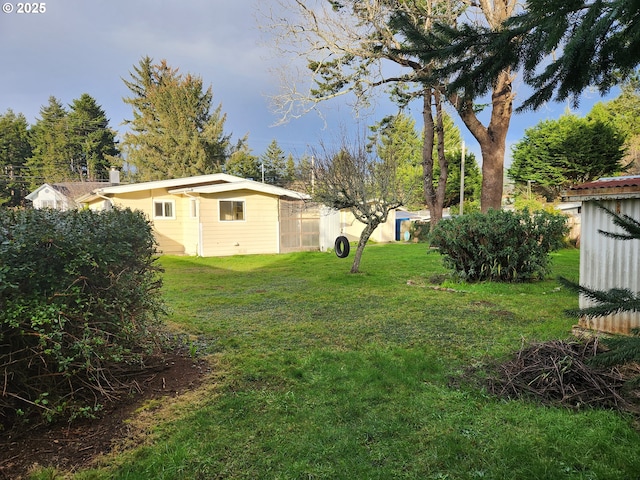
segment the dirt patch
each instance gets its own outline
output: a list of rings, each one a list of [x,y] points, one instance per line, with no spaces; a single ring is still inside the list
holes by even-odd
[[[151,400],[163,397],[179,395],[199,386],[209,369],[208,363],[201,359],[194,359],[185,355],[173,354],[165,357],[162,364],[152,372],[147,371],[139,374],[134,380],[132,393],[116,402],[106,405],[99,418],[75,423],[71,425],[63,424],[21,433],[5,433],[0,440],[0,480],[8,479],[17,480],[25,478],[28,472],[36,465],[44,467],[54,467],[64,471],[75,471],[89,466],[93,459],[100,455],[109,453],[114,446],[131,435],[130,427],[125,421],[141,406]]]

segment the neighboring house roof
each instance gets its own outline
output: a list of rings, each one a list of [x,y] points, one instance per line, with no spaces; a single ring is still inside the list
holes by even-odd
[[[615,177],[602,178],[596,181],[589,182],[574,186],[565,192],[563,198],[567,201],[578,201],[604,199],[640,198],[640,175]]]
[[[75,200],[105,185],[112,185],[104,182],[63,182],[59,183],[52,183],[54,184],[45,183],[25,197],[27,199],[32,201],[38,198],[39,195],[44,189],[49,188],[70,200]]]
[[[309,199],[308,195],[272,185],[262,183],[223,173],[212,174],[173,179],[146,182],[124,185],[110,186],[96,189],[78,200],[87,202],[100,197],[109,197],[120,194],[163,188],[174,194],[199,193],[215,193],[245,189],[279,196],[283,196],[301,199]]]

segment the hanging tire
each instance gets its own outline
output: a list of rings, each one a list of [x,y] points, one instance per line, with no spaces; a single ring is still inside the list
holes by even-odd
[[[343,236],[336,237],[334,248],[335,246],[335,253],[338,258],[345,258],[349,256],[350,250],[350,245],[347,237]]]

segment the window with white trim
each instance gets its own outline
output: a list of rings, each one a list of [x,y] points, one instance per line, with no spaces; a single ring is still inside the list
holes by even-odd
[[[190,202],[190,217],[193,218],[197,218],[199,215],[199,205],[197,199],[191,197]]]
[[[226,200],[219,200],[219,207],[220,221],[245,221],[245,202],[237,200],[230,201]]]
[[[154,201],[154,218],[159,219],[175,219],[175,202],[172,200],[165,200],[161,201]]]

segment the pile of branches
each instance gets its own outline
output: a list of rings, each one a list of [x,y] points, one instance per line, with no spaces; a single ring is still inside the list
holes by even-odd
[[[591,361],[602,349],[599,344],[598,338],[582,341],[552,341],[524,347],[511,360],[496,367],[488,382],[488,388],[494,394],[504,398],[532,398],[548,405],[560,405],[575,409],[587,406],[629,411],[632,405],[624,392],[630,378],[639,374],[638,367],[622,369],[618,367],[600,368],[592,366]]]

